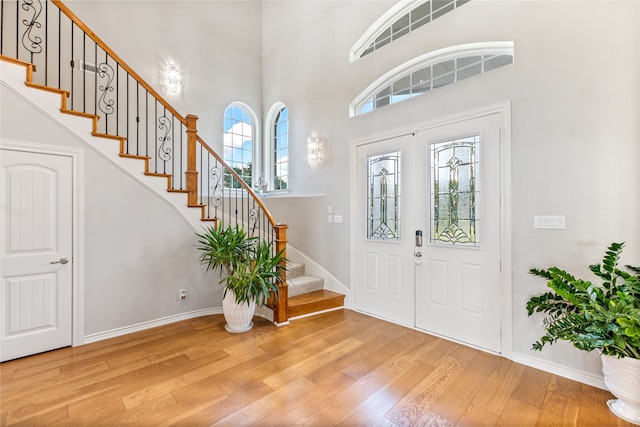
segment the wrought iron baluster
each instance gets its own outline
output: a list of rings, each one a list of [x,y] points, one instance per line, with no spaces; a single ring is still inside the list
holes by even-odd
[[[42,38],[36,34],[34,34],[34,29],[42,28],[42,24],[38,20],[39,17],[42,11],[42,4],[40,0],[23,0],[21,7],[27,13],[32,12],[31,20],[23,19],[22,22],[26,29],[22,36],[22,46],[29,52],[30,62],[34,63],[34,55],[42,52]]]

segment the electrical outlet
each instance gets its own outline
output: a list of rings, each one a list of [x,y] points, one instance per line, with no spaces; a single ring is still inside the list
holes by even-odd
[[[187,294],[186,290],[183,289],[179,291],[179,300],[185,300],[187,298]]]

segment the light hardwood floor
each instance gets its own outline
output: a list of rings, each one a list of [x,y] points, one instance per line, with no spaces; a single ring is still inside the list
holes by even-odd
[[[340,310],[294,321],[288,326],[278,328],[263,319],[256,318],[253,331],[237,335],[226,333],[222,315],[193,319],[75,348],[68,348],[0,364],[1,425],[133,425],[137,426],[264,425],[310,425],[415,426],[419,425],[460,426],[504,425],[509,426],[629,426],[609,412],[605,401],[612,397],[608,392],[578,383],[435,337],[354,312]]]

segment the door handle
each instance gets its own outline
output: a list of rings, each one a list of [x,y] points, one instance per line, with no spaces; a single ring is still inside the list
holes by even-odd
[[[59,260],[50,262],[50,264],[66,264],[70,261],[66,258],[62,258]]]
[[[416,265],[420,265],[423,263],[422,256],[422,252],[420,251],[415,251],[414,254],[414,261]]]

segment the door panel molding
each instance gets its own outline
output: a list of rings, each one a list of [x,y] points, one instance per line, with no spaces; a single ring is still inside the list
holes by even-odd
[[[72,166],[72,246],[72,264],[71,268],[72,282],[72,330],[71,345],[76,346],[84,344],[84,243],[85,237],[83,211],[84,213],[84,150],[77,148],[2,139],[0,143],[0,150],[7,150],[70,157]]]

